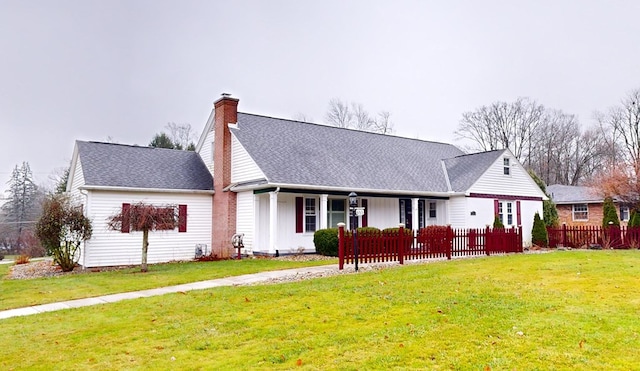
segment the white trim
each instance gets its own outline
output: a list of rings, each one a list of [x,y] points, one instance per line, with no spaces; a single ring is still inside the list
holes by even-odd
[[[147,188],[124,187],[108,186],[98,186],[86,185],[79,188],[79,189],[84,190],[108,191],[119,192],[139,192],[168,193],[176,193],[199,194],[212,194],[216,193],[212,190],[204,190],[182,189],[169,189]]]
[[[443,171],[447,187],[447,188],[449,192],[453,192],[450,181],[449,175],[444,160],[441,160],[441,164]]]
[[[197,143],[195,151],[199,153],[203,145],[208,133],[212,130],[212,127],[215,120],[215,109],[212,109],[204,129]]]
[[[415,191],[393,190],[358,188],[351,188],[297,184],[275,183],[265,183],[265,184],[245,186],[236,186],[231,188],[231,191],[238,192],[236,191],[256,190],[275,187],[296,189],[301,190],[330,191],[349,192],[353,191],[357,193],[373,193],[384,194],[386,196],[396,195],[400,196],[407,195],[415,195],[423,197],[439,197],[462,196],[466,194],[463,192],[435,192]]]

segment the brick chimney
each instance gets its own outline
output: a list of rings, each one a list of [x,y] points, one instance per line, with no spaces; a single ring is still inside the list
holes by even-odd
[[[237,107],[239,100],[228,95],[223,93],[221,98],[214,102],[214,146],[213,151],[214,171],[213,180],[214,184],[212,233],[212,253],[222,258],[232,257],[233,249],[230,238],[236,233],[236,193],[222,190],[231,184],[231,135],[227,124],[237,122]]]

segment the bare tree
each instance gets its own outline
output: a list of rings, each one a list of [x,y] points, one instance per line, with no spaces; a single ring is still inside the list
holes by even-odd
[[[616,167],[622,160],[628,165],[640,164],[640,89],[636,89],[627,94],[622,100],[620,105],[610,108],[606,114],[598,113],[597,118],[603,130],[610,132],[609,142],[611,149],[611,154],[615,162],[611,164]],[[636,174],[640,175],[640,169],[635,169]]]
[[[373,123],[373,131],[382,134],[393,134],[393,124],[390,119],[391,113],[387,111],[381,111],[376,118]]]
[[[386,111],[380,112],[376,118],[372,117],[365,109],[362,104],[353,102],[347,103],[335,98],[329,102],[329,108],[326,114],[325,118],[328,124],[342,128],[350,128],[363,131],[368,131],[383,134],[390,134],[392,131],[392,124],[390,120],[390,113]]]
[[[195,135],[190,124],[177,124],[173,122],[169,122],[165,127],[169,132],[169,136],[176,149],[195,150],[195,146],[193,142]]]
[[[336,98],[332,98],[329,103],[329,107],[327,112],[325,118],[328,124],[341,128],[351,128],[353,119],[353,114],[350,109],[348,103],[344,102]]]
[[[544,118],[545,107],[528,98],[519,98],[514,102],[495,102],[488,106],[483,106],[473,111],[465,112],[455,133],[458,138],[471,140],[475,144],[474,149],[484,151],[508,148],[522,163],[530,163],[529,155],[532,149],[534,134]]]
[[[301,112],[297,112],[293,117],[293,120],[303,122],[311,123],[313,122],[313,118]]]

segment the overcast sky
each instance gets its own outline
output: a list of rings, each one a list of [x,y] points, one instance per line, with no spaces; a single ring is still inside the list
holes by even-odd
[[[463,113],[498,100],[510,101],[527,96],[546,106],[577,115],[585,128],[593,123],[592,114],[616,104],[631,90],[640,87],[640,1],[371,1],[232,1],[0,0],[0,191],[5,189],[13,167],[27,160],[38,183],[44,183],[55,169],[68,165],[76,139],[145,145],[169,122],[190,123],[199,136],[215,100],[225,91],[240,99],[239,111],[286,118],[302,114],[321,124],[331,98],[361,103],[369,112],[390,111],[397,135],[455,143],[453,134]]]

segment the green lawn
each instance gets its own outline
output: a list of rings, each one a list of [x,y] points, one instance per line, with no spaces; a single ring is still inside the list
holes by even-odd
[[[0,369],[81,369],[253,369],[364,370],[371,369],[548,370],[637,369],[640,362],[640,322],[637,317],[640,312],[640,251],[574,251],[535,255],[496,256],[407,266],[286,284],[222,288],[173,294],[0,321]]]
[[[213,262],[187,262],[149,265],[149,272],[141,273],[139,267],[115,271],[62,276],[38,279],[20,280],[11,280],[6,277],[11,265],[0,264],[0,310],[50,303],[60,301],[154,288],[173,285],[258,272],[325,264],[337,264],[337,259],[305,262],[268,259],[244,259]]]

